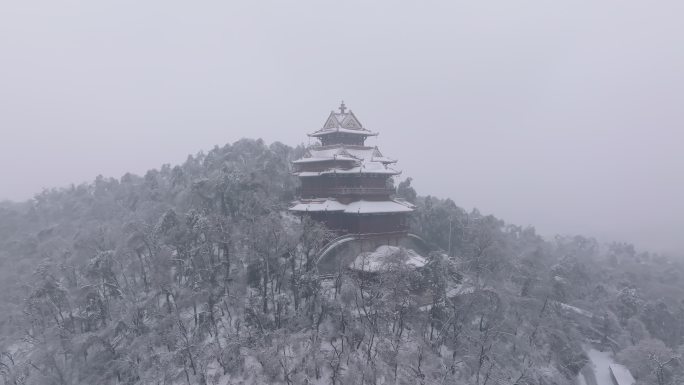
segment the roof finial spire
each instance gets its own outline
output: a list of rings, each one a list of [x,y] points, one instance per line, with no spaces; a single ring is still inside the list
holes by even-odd
[[[339,108],[340,112],[343,114],[345,113],[346,107],[344,102],[342,99],[341,104]]]

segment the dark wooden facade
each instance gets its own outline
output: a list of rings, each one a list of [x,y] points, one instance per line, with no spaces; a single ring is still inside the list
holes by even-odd
[[[314,212],[306,214],[315,220],[324,223],[328,228],[341,234],[356,234],[377,235],[388,234],[403,235],[407,233],[409,228],[407,215],[403,213],[363,214],[350,214],[335,212]]]
[[[345,203],[358,199],[373,200],[387,200],[394,193],[394,189],[386,176],[370,175],[347,175],[334,174],[315,177],[300,178],[301,183],[299,194],[302,198],[314,198],[333,197]]]
[[[341,144],[346,145],[352,145],[363,146],[364,142],[367,138],[366,136],[362,135],[346,133],[331,133],[333,134],[322,136],[320,137],[321,145],[325,146]]]

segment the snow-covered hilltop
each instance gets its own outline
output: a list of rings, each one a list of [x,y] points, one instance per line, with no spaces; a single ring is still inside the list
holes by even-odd
[[[678,358],[684,333],[682,303],[682,265],[620,244],[601,245],[586,237],[559,237],[546,241],[532,229],[507,224],[495,217],[461,209],[452,200],[418,196],[408,179],[397,184],[395,196],[412,203],[413,212],[404,229],[421,236],[430,249],[443,251],[410,253],[420,247],[413,237],[405,244],[376,246],[361,250],[336,248],[354,244],[312,220],[299,220],[287,212],[299,191],[290,163],[303,157],[306,150],[252,140],[243,140],[196,155],[179,166],[164,166],[140,176],[128,174],[118,179],[99,177],[93,182],[66,189],[47,190],[26,203],[0,205],[0,377],[5,384],[540,384],[571,385],[589,361],[583,345],[589,343],[616,350],[615,361],[628,367],[639,383],[655,384],[659,378],[673,385],[682,378]],[[330,261],[349,261],[342,270],[338,264],[321,265],[319,254],[330,255]]]

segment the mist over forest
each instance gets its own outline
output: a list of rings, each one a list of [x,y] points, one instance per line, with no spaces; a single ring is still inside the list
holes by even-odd
[[[416,205],[409,227],[433,249],[420,269],[389,261],[379,276],[339,270],[333,279],[321,279],[312,257],[333,235],[321,224],[284,213],[296,194],[297,181],[291,172],[291,162],[304,154],[305,148],[247,139],[191,156],[181,165],[164,165],[141,176],[127,174],[119,179],[99,176],[91,183],[44,191],[24,203],[2,203],[0,213],[0,374],[5,384],[445,384],[573,384],[590,361],[591,347],[615,354],[615,360],[629,368],[639,384],[677,384],[682,378],[681,354],[684,347],[684,264],[622,243],[604,244],[582,235],[542,239],[532,227],[517,226],[414,189],[408,179],[395,180],[395,195]]]

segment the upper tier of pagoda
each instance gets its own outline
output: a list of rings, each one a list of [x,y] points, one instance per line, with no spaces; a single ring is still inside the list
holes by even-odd
[[[303,178],[336,174],[345,174],[349,175],[370,174],[389,176],[397,175],[401,172],[391,166],[397,161],[384,156],[377,147],[365,146],[365,141],[368,136],[374,136],[378,134],[364,128],[361,123],[351,110],[347,110],[343,101],[339,108],[339,112],[332,111],[321,129],[309,135],[318,139],[321,143],[308,148],[303,157],[293,162],[295,169],[295,175]]]
[[[351,110],[348,111],[343,101],[339,108],[339,112],[332,111],[321,129],[309,134],[310,137],[318,138],[323,146],[336,144],[359,145],[364,145],[365,139],[370,136],[377,136],[378,134],[365,128]]]

